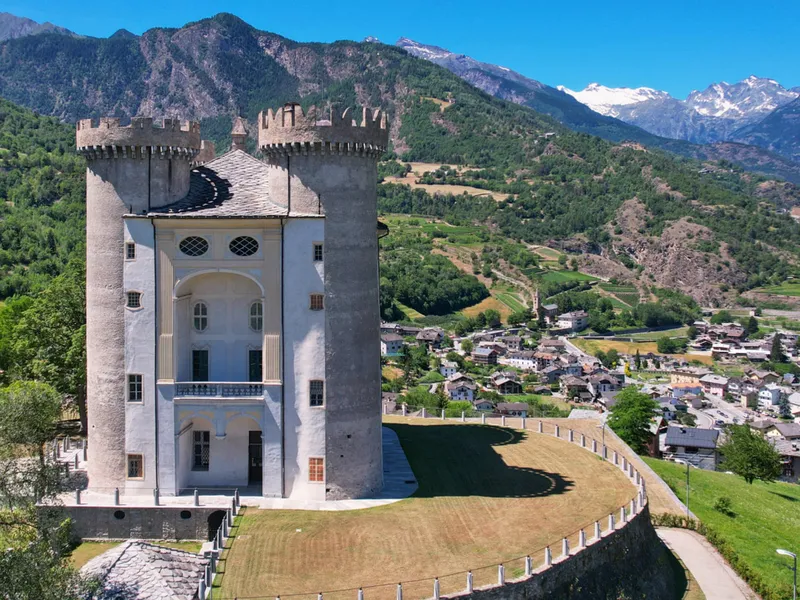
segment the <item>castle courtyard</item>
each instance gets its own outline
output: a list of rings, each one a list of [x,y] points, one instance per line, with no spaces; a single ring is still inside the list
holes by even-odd
[[[388,417],[384,424],[396,431],[420,486],[412,497],[390,505],[355,511],[312,511],[247,509],[239,520],[228,550],[222,555],[221,572],[215,582],[214,598],[315,598],[322,591],[325,599],[356,599],[356,588],[363,585],[365,598],[396,598],[396,582],[403,582],[404,599],[432,596],[432,578],[439,576],[442,594],[455,592],[465,587],[467,569],[473,570],[475,587],[497,581],[497,563],[504,562],[508,579],[522,575],[526,553],[532,555],[535,567],[543,564],[544,546],[551,545],[554,560],[561,554],[561,538],[567,535],[571,547],[578,547],[578,531],[584,527],[589,538],[596,519],[606,528],[608,515],[633,497],[635,489],[621,471],[578,446],[548,435],[489,426]]]

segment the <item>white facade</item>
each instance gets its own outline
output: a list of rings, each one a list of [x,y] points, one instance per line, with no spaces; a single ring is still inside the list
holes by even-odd
[[[768,407],[779,404],[781,393],[780,387],[775,384],[768,384],[759,390],[758,397],[759,404],[763,406]]]

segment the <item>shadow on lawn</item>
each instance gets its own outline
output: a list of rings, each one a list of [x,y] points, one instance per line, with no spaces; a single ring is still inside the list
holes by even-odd
[[[387,425],[396,432],[419,484],[415,497],[470,496],[521,498],[531,498],[563,493],[573,487],[574,482],[557,473],[532,468],[512,466],[505,463],[494,447],[521,443],[527,436],[526,432],[492,426],[414,425],[392,423]]]

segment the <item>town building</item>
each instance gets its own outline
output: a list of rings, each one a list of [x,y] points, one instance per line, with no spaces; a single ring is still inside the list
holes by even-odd
[[[199,124],[166,118],[159,127],[149,118],[134,117],[129,127],[112,118],[79,121],[76,134],[78,153],[87,159],[87,340],[88,470],[89,490],[141,492],[158,488],[161,495],[175,495],[194,488],[241,488],[258,495],[308,500],[368,497],[379,492],[383,484],[376,165],[389,142],[385,115],[365,108],[357,124],[350,113],[303,111],[299,104],[288,104],[257,116],[259,160],[243,151],[244,134],[235,130],[232,150],[194,167],[201,145]]]
[[[497,364],[498,360],[498,353],[495,348],[481,347],[473,348],[471,355],[472,361],[476,364],[490,365],[491,364]]]
[[[385,356],[396,356],[401,353],[404,343],[404,338],[397,334],[390,333],[381,335],[381,354]]]
[[[715,470],[718,461],[717,443],[720,431],[713,429],[703,429],[687,427],[671,426],[667,430],[665,441],[665,458],[674,460],[679,459],[706,470]]]
[[[477,385],[473,379],[466,375],[457,373],[444,383],[446,393],[451,400],[455,400],[474,401],[477,390]]]
[[[558,315],[556,327],[560,329],[564,329],[575,332],[580,331],[588,327],[588,313],[584,311],[574,311]]]

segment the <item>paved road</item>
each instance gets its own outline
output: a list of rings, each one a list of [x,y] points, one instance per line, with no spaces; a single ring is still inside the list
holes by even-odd
[[[727,564],[718,552],[700,535],[692,531],[680,529],[664,528],[657,528],[658,535],[664,542],[680,559],[691,573],[708,600],[754,600],[758,598]]]

